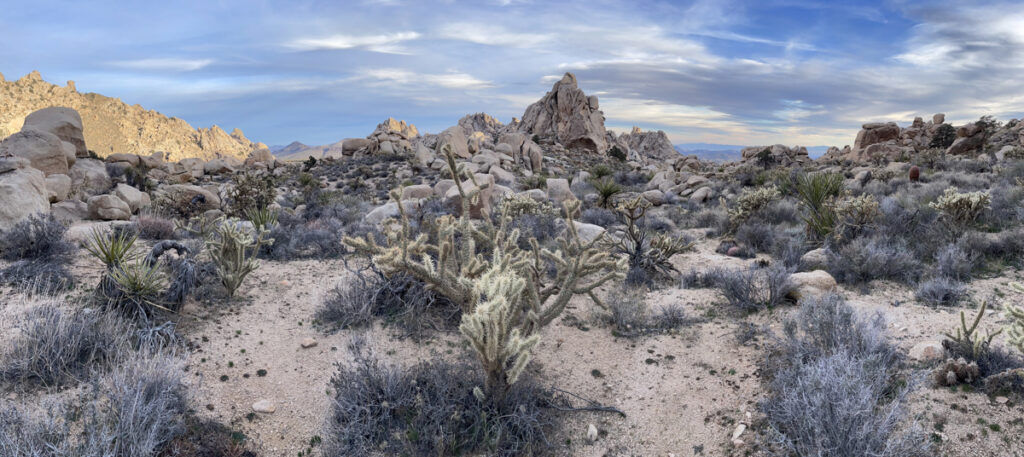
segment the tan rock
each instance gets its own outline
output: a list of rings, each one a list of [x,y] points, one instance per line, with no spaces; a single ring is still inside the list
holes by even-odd
[[[72,181],[69,176],[61,174],[53,174],[45,177],[45,183],[49,200],[52,203],[60,202],[68,199],[71,191]]]
[[[65,174],[69,172],[67,158],[60,139],[56,136],[46,131],[28,130],[23,130],[3,140],[0,144],[0,157],[20,157],[28,160],[32,167],[42,171],[45,175],[58,174]]]
[[[823,270],[813,270],[815,271],[795,273],[789,277],[794,286],[792,291],[789,295],[792,299],[799,300],[818,295],[823,295],[835,290],[837,286],[835,279],[827,272]]]
[[[82,118],[76,110],[66,107],[53,106],[41,109],[30,114],[25,118],[22,130],[36,130],[51,133],[61,140],[72,144],[75,148],[76,157],[88,157],[88,151],[84,136]]]
[[[0,175],[0,232],[11,229],[14,225],[34,214],[49,212],[50,208],[49,200],[43,173],[37,169],[27,166],[27,161],[16,159],[0,159],[4,162],[16,162],[12,164],[4,164],[1,168],[17,167]]]

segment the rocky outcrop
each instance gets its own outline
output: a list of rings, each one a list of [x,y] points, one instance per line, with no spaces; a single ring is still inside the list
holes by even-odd
[[[608,148],[603,114],[599,109],[597,96],[588,96],[578,88],[576,77],[571,73],[566,73],[561,80],[555,83],[551,91],[527,108],[517,127],[517,131],[531,135],[536,135],[543,138],[553,138],[566,148],[604,154]]]
[[[618,137],[610,136],[615,138],[614,144],[624,149],[629,160],[635,160],[643,163],[658,162],[675,158],[679,156],[667,135],[664,131],[643,131],[638,127],[633,127],[632,132],[620,134]]]
[[[0,143],[0,157],[20,157],[28,160],[33,168],[43,171],[45,175],[58,174],[68,174],[68,160],[63,147],[63,142],[56,136],[45,131],[29,130],[24,130],[8,137]]]
[[[795,165],[805,165],[812,162],[805,147],[795,146],[791,148],[784,145],[777,144],[770,146],[758,146],[746,147],[741,150],[742,162],[752,164],[768,167],[773,166],[778,166],[787,167]]]
[[[899,126],[894,122],[886,123],[867,123],[862,125],[862,130],[860,130],[855,140],[854,149],[862,149],[873,144],[883,143],[890,140],[897,140],[900,136],[901,131]]]
[[[980,150],[984,146],[986,138],[986,133],[984,128],[976,123],[972,123],[958,127],[956,130],[957,137],[945,152],[950,155],[958,155],[970,153]]]
[[[0,81],[0,138],[10,136],[24,127],[51,132],[74,146],[78,157],[87,157],[86,147],[102,157],[115,153],[130,153],[147,155],[155,151],[165,151],[170,160],[197,157],[207,159],[222,155],[244,159],[251,151],[266,146],[248,141],[237,128],[230,134],[215,126],[209,129],[196,129],[183,120],[166,116],[158,112],[145,109],[138,105],[127,105],[119,99],[92,93],[80,94],[71,81],[64,87],[44,82],[38,72],[33,72],[16,81]],[[80,118],[76,119],[70,110],[76,111]],[[40,114],[30,117],[32,113],[40,110]]]
[[[480,132],[486,136],[492,144],[496,137],[505,126],[495,118],[485,113],[474,113],[476,114],[467,115],[460,119],[457,124],[463,131],[467,138],[472,137],[475,132]]]

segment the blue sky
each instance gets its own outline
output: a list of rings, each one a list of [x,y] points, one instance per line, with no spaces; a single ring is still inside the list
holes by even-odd
[[[10,80],[37,69],[51,83],[75,80],[79,90],[102,93],[185,119],[194,126],[240,127],[251,139],[280,145],[295,140],[317,145],[369,134],[378,122],[389,116],[413,122],[421,131],[438,132],[465,114],[484,111],[506,122],[544,94],[565,71],[575,72],[586,93],[599,95],[609,128],[622,131],[634,126],[667,131],[675,143],[850,145],[861,122],[891,120],[907,124],[912,118],[945,111],[950,121],[967,121],[989,113],[1006,119],[1024,114],[1020,75],[1024,73],[1024,7],[1019,3],[921,1],[841,2],[805,0],[628,2],[616,0],[564,1],[271,1],[267,0],[158,2],[6,0],[0,9],[0,71]]]

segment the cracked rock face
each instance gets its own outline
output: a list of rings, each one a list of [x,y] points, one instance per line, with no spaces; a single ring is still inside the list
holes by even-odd
[[[527,108],[518,126],[519,132],[546,137],[552,137],[567,148],[585,150],[596,153],[605,153],[608,148],[603,114],[599,109],[597,96],[588,96],[578,88],[576,77],[571,73],[567,73],[545,96]]]

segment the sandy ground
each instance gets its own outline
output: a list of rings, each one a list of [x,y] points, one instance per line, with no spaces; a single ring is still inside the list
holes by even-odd
[[[543,382],[625,411],[626,417],[605,413],[582,412],[561,414],[563,427],[549,438],[557,455],[600,456],[707,456],[750,455],[758,431],[750,429],[739,438],[749,443],[737,449],[731,439],[737,424],[757,417],[757,405],[762,391],[756,367],[765,354],[766,336],[741,344],[735,334],[743,320],[777,333],[794,306],[743,317],[723,313],[722,300],[716,291],[670,287],[647,293],[649,306],[680,302],[689,316],[702,319],[675,334],[619,339],[592,318],[595,310],[588,301],[577,298],[562,318],[545,329],[530,369]],[[340,260],[264,262],[230,304],[187,304],[179,317],[179,330],[194,347],[188,359],[194,410],[245,433],[252,447],[264,456],[293,456],[306,449],[311,438],[320,434],[331,404],[327,386],[337,364],[350,360],[345,347],[353,331],[326,334],[311,323],[325,292],[348,275]],[[1023,409],[1011,402],[999,403],[983,394],[923,385],[913,397],[909,412],[940,441],[937,456],[1022,456]],[[857,290],[841,289],[856,309],[865,313],[882,312],[890,324],[890,336],[905,350],[922,341],[941,341],[941,334],[958,323],[958,309],[936,309],[916,304],[908,287],[876,282],[867,296]],[[411,364],[424,357],[439,357],[463,349],[457,333],[439,333],[424,341],[395,338],[391,330],[377,327],[367,332],[376,352],[394,363]],[[741,266],[751,262],[714,254],[715,241],[702,241],[695,251],[673,259],[681,271],[719,266]],[[983,298],[998,288],[1005,295],[999,299],[1020,302],[1022,296],[1006,285],[1021,274],[1010,270],[999,277],[976,280],[972,285],[975,298]],[[100,269],[83,251],[73,265],[76,278],[89,285],[98,281]],[[983,324],[990,327],[1005,324],[1004,312],[996,308]],[[274,413],[253,413],[253,403],[268,399],[275,407]],[[586,443],[587,425],[594,424],[603,435],[594,443]],[[317,341],[312,348],[301,347],[307,338]],[[928,367],[918,366],[916,372],[925,377]],[[1005,344],[1005,336],[998,337],[997,344]],[[934,425],[944,421],[941,432]]]

